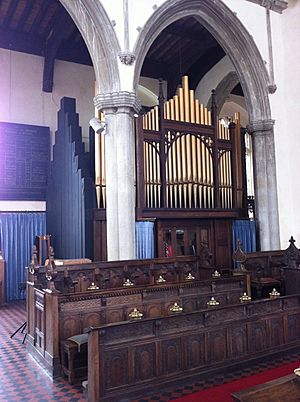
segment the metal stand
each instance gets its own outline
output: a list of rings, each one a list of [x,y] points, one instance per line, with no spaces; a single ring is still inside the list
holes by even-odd
[[[25,330],[27,325],[27,321],[26,321],[9,337],[12,338],[13,338],[20,330],[23,335],[24,334],[24,336],[22,343],[23,345],[26,339],[27,333],[26,331],[25,334],[24,333],[24,329]]]

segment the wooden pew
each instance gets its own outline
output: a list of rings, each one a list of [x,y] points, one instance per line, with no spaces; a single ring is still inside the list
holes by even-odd
[[[206,377],[210,377],[219,372],[223,372],[230,368],[244,366],[250,361],[257,361],[290,350],[297,350],[300,345],[300,294],[271,300],[266,299],[248,303],[173,315],[155,319],[151,318],[90,328],[88,346],[88,379],[87,392],[89,401],[115,402],[127,398],[137,398],[150,392],[155,392],[169,385],[176,386],[184,382]]]

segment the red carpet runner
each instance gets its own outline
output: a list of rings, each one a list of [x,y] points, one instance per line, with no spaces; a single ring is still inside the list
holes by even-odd
[[[265,371],[255,375],[239,379],[226,384],[210,388],[187,396],[176,399],[176,402],[232,402],[233,398],[231,397],[231,393],[244,390],[244,389],[260,384],[273,380],[286,375],[292,374],[295,368],[299,367],[300,363],[298,362],[292,362],[273,369]]]

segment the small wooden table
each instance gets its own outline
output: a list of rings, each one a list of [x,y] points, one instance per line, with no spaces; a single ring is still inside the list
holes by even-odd
[[[255,386],[239,392],[233,393],[232,395],[234,402],[299,402],[300,398],[300,379],[295,374],[291,374],[275,380],[270,381],[260,385]]]

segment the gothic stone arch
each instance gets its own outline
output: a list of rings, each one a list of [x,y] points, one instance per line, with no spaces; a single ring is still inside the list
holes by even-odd
[[[120,82],[118,64],[118,55],[120,48],[115,32],[107,14],[99,0],[59,0],[75,22],[83,37],[87,46],[92,59],[95,72],[96,79],[99,86],[98,90],[102,93],[107,93],[118,92],[120,88]]]

